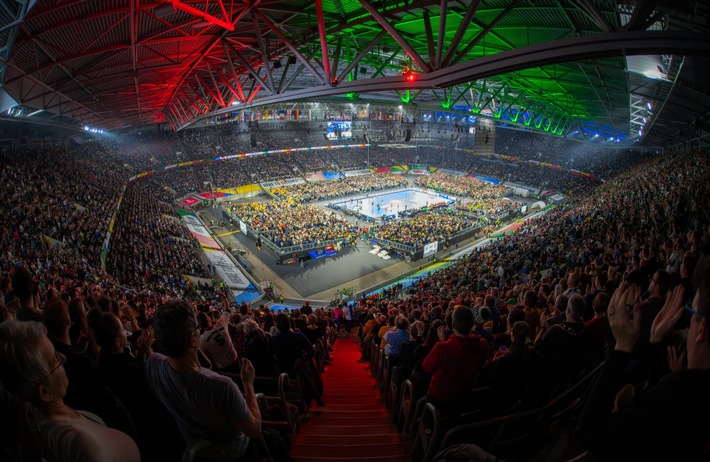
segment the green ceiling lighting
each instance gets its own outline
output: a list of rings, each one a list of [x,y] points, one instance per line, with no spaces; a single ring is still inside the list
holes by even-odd
[[[410,90],[406,90],[404,94],[397,92],[403,104],[409,104],[412,100]]]

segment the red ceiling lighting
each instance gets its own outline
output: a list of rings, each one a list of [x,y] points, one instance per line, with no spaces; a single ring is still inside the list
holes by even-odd
[[[409,67],[405,67],[402,71],[402,74],[407,82],[412,82],[416,80],[416,74],[412,72],[412,71]]]
[[[179,0],[157,0],[161,3],[170,4],[177,11],[181,11],[201,18],[210,23],[221,27],[230,31],[234,31],[234,25],[230,22],[227,21],[229,18],[224,7],[222,0],[205,0],[205,11],[203,11],[183,3]],[[224,19],[221,19],[208,13],[210,5],[218,5],[221,13]]]

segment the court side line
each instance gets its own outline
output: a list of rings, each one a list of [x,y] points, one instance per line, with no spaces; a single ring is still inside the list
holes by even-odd
[[[217,237],[221,237],[237,233],[241,232],[240,231],[239,229],[236,230],[220,234],[214,235]]]

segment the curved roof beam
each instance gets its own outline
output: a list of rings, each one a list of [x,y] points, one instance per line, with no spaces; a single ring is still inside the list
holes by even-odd
[[[407,81],[404,76],[394,76],[340,83],[337,87],[323,86],[302,89],[257,99],[250,106],[258,106],[275,103],[344,95],[351,92],[364,92],[387,91],[406,89],[425,89],[446,88],[456,85],[519,70],[566,62],[611,56],[657,54],[661,52],[670,52],[680,54],[710,56],[710,38],[707,34],[672,31],[642,31],[638,32],[618,32],[594,36],[582,36],[519,48],[480,58],[419,75],[414,83]],[[200,118],[217,115],[234,109],[228,109],[209,112],[177,128],[186,128]]]

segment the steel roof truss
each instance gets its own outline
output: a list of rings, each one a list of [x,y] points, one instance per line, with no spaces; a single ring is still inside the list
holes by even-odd
[[[185,96],[188,98],[188,103],[197,111],[197,115],[201,115],[209,110],[209,105],[203,100],[201,96],[197,94],[190,84],[186,84],[181,87]],[[196,103],[201,102],[205,109],[201,109]]]
[[[507,6],[503,12],[502,12],[489,24],[462,50],[458,53],[451,63],[452,65],[457,63],[473,49],[478,43],[481,40],[506,16],[519,4],[521,0],[515,0]]]
[[[434,43],[433,34],[429,10],[424,10],[423,15],[423,21],[425,29],[425,33],[426,41],[428,49],[429,57],[429,62],[433,69],[436,65],[435,59],[436,53]]]
[[[197,89],[199,89],[199,95],[200,99],[207,108],[208,111],[211,110],[212,106],[210,99],[206,92],[205,87],[201,78],[198,73],[193,74],[194,78],[195,76],[195,81],[197,85]],[[212,101],[216,101],[216,97],[213,95]]]
[[[235,84],[239,90],[235,89],[233,85],[219,72],[217,70],[213,70],[219,80],[234,97],[241,102],[244,102],[244,97],[241,91],[241,87],[239,84],[238,80],[235,80]]]
[[[303,70],[307,67],[301,62],[284,86],[283,91],[287,90]],[[305,58],[307,60],[311,60],[317,51],[318,50],[314,48]],[[286,69],[283,74],[286,75]]]
[[[180,98],[175,99],[175,105],[176,109],[178,109],[183,116],[182,119],[188,121],[192,120],[195,116],[190,107],[185,107],[185,106]]]
[[[258,9],[255,9],[255,11],[266,25],[271,29],[273,33],[277,35],[279,38],[303,64],[314,76],[324,84],[326,83],[326,80],[300,52],[296,46],[281,32],[277,26]]]
[[[338,77],[339,81],[343,81],[350,71],[354,68],[359,65],[363,58],[376,46],[377,46],[382,39],[387,33],[386,31],[381,31],[374,39],[368,42],[368,43],[351,62],[341,73]]]
[[[384,78],[384,74],[383,72],[384,70],[392,61],[398,54],[400,50],[395,50],[390,56],[383,60],[379,67],[376,68],[374,73],[373,74],[372,78],[375,78],[376,76],[381,74]]]
[[[441,68],[443,49],[444,42],[446,30],[447,9],[448,1],[446,0],[441,0],[440,6],[439,17],[439,27],[437,37],[437,46],[435,58],[433,58],[434,63],[433,68],[437,69]],[[432,59],[430,56],[430,62]]]
[[[200,77],[198,73],[194,73],[200,85],[203,89],[210,93],[213,98],[213,101],[217,102],[222,108],[226,107],[225,101],[217,84],[214,78],[213,71],[209,65],[207,65],[207,70],[209,73],[211,81],[213,86],[211,86]]]
[[[223,50],[231,77],[234,81],[234,86],[239,94],[239,96],[243,103],[246,99],[243,92],[241,83],[239,81],[239,77],[236,73],[231,56],[229,52],[228,45],[229,45],[226,39],[222,39]]]
[[[580,10],[586,14],[602,31],[607,33],[612,32],[616,32],[616,26],[608,22],[601,11],[597,7],[591,0],[578,0],[575,2],[580,9]]]
[[[270,86],[265,83],[258,74],[257,72],[248,62],[231,44],[227,42],[232,51],[240,62],[245,68],[250,75],[263,86],[264,86],[266,90],[269,94],[274,95],[274,93],[271,89]]]
[[[409,56],[423,71],[428,72],[432,70],[431,66],[423,60],[421,56],[414,49],[377,9],[366,0],[358,0],[360,3],[372,16],[392,37],[402,48]]]
[[[259,25],[258,18],[254,10],[252,10],[252,21],[255,33],[262,59],[263,67],[266,72],[266,80],[268,83],[268,88],[272,95],[276,94],[271,67],[271,63],[268,51]]]
[[[472,0],[469,4],[466,14],[460,23],[454,36],[450,43],[449,43],[447,51],[439,67],[444,67],[448,66],[451,60],[472,20],[481,1],[482,0]]]
[[[334,83],[337,84],[337,82],[333,82],[333,73],[330,67],[327,39],[324,17],[322,0],[316,0],[315,2],[317,18],[318,30],[320,39],[321,51],[324,67],[325,74],[330,83]]]
[[[338,38],[332,64],[330,73],[328,74],[332,84],[335,77],[339,64],[343,36],[339,34]],[[336,82],[340,82],[339,78]]]
[[[171,104],[166,107],[166,116],[169,120],[173,120],[177,122],[175,125],[178,126],[183,124],[183,120],[182,119],[177,112],[176,108]]]
[[[644,30],[649,27],[651,23],[648,22],[649,17],[654,17],[653,12],[659,0],[639,0],[635,6],[628,23],[621,29],[627,31],[640,30]]]

